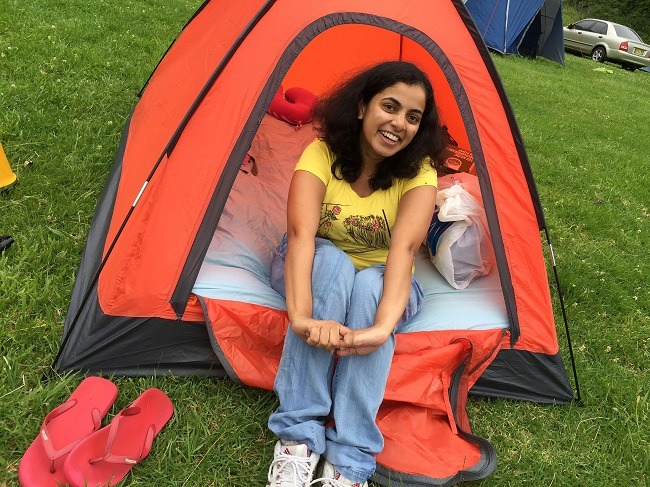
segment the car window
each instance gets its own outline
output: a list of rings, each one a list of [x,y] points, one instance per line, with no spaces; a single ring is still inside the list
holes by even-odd
[[[631,29],[625,26],[617,24],[613,24],[615,30],[618,37],[620,37],[641,42],[643,42],[639,36]]]
[[[587,30],[596,22],[593,20],[583,20],[574,24],[575,29],[582,30]]]
[[[602,34],[606,34],[607,32],[607,26],[608,25],[603,22],[595,22],[594,25],[589,28],[589,30],[595,33]]]

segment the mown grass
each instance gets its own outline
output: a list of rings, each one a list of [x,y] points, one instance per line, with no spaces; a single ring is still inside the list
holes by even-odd
[[[568,55],[565,68],[543,60],[532,61],[494,56],[522,131],[550,228],[575,350],[584,405],[550,407],[500,400],[470,400],[469,409],[475,432],[494,443],[500,466],[481,486],[549,485],[560,486],[645,486],[650,465],[649,398],[650,324],[647,250],[650,212],[648,144],[650,129],[647,119],[650,75],[607,66],[612,72],[600,72],[592,61]],[[50,0],[46,6],[33,0],[4,0],[0,15],[0,139],[20,182],[0,197],[0,234],[13,234],[16,244],[0,256],[0,463],[0,485],[17,485],[17,465],[47,412],[67,398],[80,379],[74,375],[41,381],[57,352],[70,293],[96,201],[118,145],[124,123],[136,101],[136,95],[163,52],[201,2],[177,0],[95,0]],[[156,442],[152,454],[123,485],[202,485],[224,486],[263,485],[274,439],[264,424],[276,401],[271,393],[199,378],[115,378],[121,392],[112,414],[129,404],[143,389],[154,385],[168,392],[178,412]],[[560,346],[567,348],[559,325]]]

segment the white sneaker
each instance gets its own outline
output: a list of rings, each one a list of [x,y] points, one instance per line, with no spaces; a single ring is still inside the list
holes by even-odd
[[[305,444],[291,445],[283,445],[279,440],[274,447],[274,459],[269,467],[267,487],[307,487],[311,484],[313,476],[319,460],[320,455],[310,451]]]
[[[320,482],[322,487],[368,487],[368,482],[355,482],[350,480],[345,477],[329,462],[325,461],[323,465],[322,473],[320,478],[311,483]]]

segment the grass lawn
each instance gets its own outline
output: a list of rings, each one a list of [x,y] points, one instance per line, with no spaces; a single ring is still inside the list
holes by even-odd
[[[500,459],[498,469],[481,486],[647,486],[650,469],[650,320],[649,237],[650,231],[649,74],[606,65],[611,72],[593,70],[603,66],[568,54],[565,68],[543,60],[531,61],[510,57],[494,57],[515,112],[527,148],[550,229],[577,360],[583,403],[552,407],[501,400],[470,399],[468,407],[475,432],[492,442]],[[41,381],[57,352],[72,285],[97,200],[119,142],[124,122],[137,100],[136,96],[160,57],[201,2],[197,0],[48,0],[3,0],[0,16],[0,139],[19,181],[12,189],[0,194],[0,235],[12,234],[16,242],[0,259],[0,486],[17,485],[17,465],[48,411],[65,400],[80,381],[76,375]],[[146,387],[157,386],[169,394],[178,411],[154,445],[153,453],[122,485],[226,486],[263,485],[274,440],[265,423],[276,402],[272,394],[221,381],[160,377],[114,379],[121,391],[112,413],[128,405]],[[561,349],[567,350],[559,305],[556,310]]]

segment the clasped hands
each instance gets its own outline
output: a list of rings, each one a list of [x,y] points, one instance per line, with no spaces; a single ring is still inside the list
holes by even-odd
[[[335,353],[340,356],[355,355],[365,355],[373,352],[383,345],[391,334],[392,330],[376,326],[357,330],[353,330],[333,320],[318,320],[311,318],[296,320],[291,324],[293,332],[312,346],[324,349],[331,353]]]

